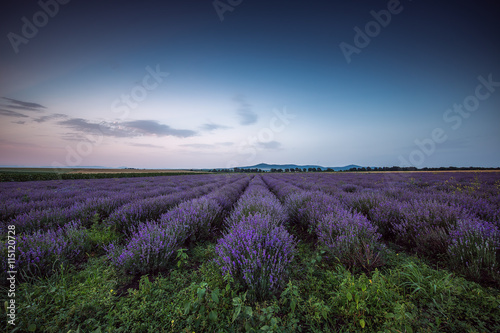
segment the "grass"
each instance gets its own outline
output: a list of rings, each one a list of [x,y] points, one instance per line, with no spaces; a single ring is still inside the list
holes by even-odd
[[[250,302],[242,289],[227,277],[223,277],[213,261],[215,243],[207,242],[181,251],[169,269],[154,276],[130,277],[119,277],[103,256],[91,256],[79,269],[62,267],[53,275],[47,278],[29,280],[18,285],[16,303],[18,307],[18,322],[13,332],[152,332],[321,332],[329,331],[350,332],[356,331],[375,332],[471,332],[500,331],[500,295],[497,289],[483,287],[442,269],[434,269],[418,258],[389,250],[384,268],[367,273],[348,271],[309,242],[299,242],[297,255],[287,286],[282,292],[263,302]],[[96,233],[95,241],[107,241],[106,237],[99,239]]]

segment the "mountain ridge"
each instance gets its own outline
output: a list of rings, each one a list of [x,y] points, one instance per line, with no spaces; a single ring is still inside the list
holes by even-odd
[[[260,163],[252,166],[248,166],[238,167],[238,169],[259,169],[267,171],[273,169],[290,169],[301,168],[299,169],[319,168],[322,170],[326,170],[329,168],[335,171],[348,170],[352,168],[361,168],[362,166],[351,164],[346,166],[338,167],[327,167],[316,165],[307,165],[285,164],[276,164]]]

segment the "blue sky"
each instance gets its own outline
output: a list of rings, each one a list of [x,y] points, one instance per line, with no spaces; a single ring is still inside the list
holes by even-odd
[[[37,166],[88,166],[155,168],[207,168],[252,165],[262,162],[275,163],[317,164],[327,166],[354,164],[369,166],[500,166],[500,55],[498,10],[493,1],[458,1],[441,5],[431,1],[226,1],[84,1],[43,0],[10,4],[1,12],[0,75],[0,165]]]

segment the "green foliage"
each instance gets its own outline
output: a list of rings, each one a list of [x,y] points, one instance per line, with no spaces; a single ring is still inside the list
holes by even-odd
[[[148,172],[134,172],[126,173],[122,172],[112,173],[69,173],[68,171],[60,172],[48,172],[36,171],[0,171],[0,182],[19,182],[30,181],[53,180],[84,179],[118,178],[147,177],[166,176],[187,175],[207,174],[202,172]]]
[[[120,235],[115,231],[113,230],[112,226],[107,226],[100,221],[100,216],[96,213],[93,217],[91,223],[91,228],[87,230],[87,232],[89,239],[88,251],[88,255],[92,257],[105,254],[104,246],[105,246],[111,243],[116,242],[120,239]]]
[[[189,256],[188,255],[187,253],[186,253],[187,249],[178,249],[177,252],[176,259],[178,260],[177,263],[177,267],[180,268],[181,268],[187,264]]]
[[[77,271],[63,267],[52,276],[20,284],[18,289],[19,311],[18,331],[55,332],[162,332],[414,332],[467,332],[500,331],[500,297],[498,289],[488,289],[443,270],[437,270],[412,257],[388,251],[386,267],[363,273],[350,272],[346,267],[326,259],[326,252],[317,250],[313,244],[299,243],[297,256],[288,282],[278,297],[262,302],[252,301],[247,294],[229,275],[223,276],[214,261],[214,244],[203,244],[177,252],[179,265],[173,266],[165,275],[151,276],[144,275],[137,280],[127,279],[118,280],[116,274],[104,257],[92,258]]]

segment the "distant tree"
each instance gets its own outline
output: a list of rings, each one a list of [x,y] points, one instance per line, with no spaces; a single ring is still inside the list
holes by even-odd
[[[333,172],[335,171],[331,168],[327,168],[326,171],[329,172]]]

